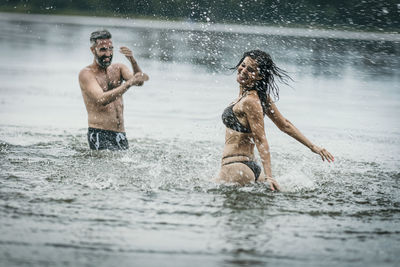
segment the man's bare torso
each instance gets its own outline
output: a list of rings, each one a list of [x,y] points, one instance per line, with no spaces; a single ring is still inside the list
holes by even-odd
[[[105,105],[98,103],[87,95],[83,89],[82,93],[88,114],[88,123],[89,127],[120,132],[125,132],[123,112],[123,97],[121,96],[117,97],[114,101]],[[82,70],[83,74],[90,76],[95,79],[95,80],[104,92],[112,90],[121,85],[122,81],[123,81],[119,64],[113,64],[104,70],[99,70],[92,67],[91,65]]]

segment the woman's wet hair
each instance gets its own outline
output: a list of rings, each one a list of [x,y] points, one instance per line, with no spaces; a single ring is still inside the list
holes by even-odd
[[[112,37],[111,33],[107,30],[103,29],[104,30],[95,31],[91,33],[90,38],[90,42],[92,46],[96,44],[96,41],[100,39],[111,39]]]
[[[263,51],[259,50],[252,50],[244,53],[241,59],[235,68],[237,69],[242,63],[245,58],[249,57],[253,59],[257,62],[259,74],[262,79],[256,82],[254,86],[251,90],[256,90],[258,95],[261,102],[264,113],[266,113],[269,106],[269,102],[270,98],[274,101],[279,100],[279,88],[276,82],[276,77],[281,83],[287,84],[289,80],[292,80],[285,70],[283,70],[276,66],[269,54]]]

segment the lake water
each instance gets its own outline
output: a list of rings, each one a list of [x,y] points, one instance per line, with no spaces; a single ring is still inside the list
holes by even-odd
[[[400,39],[398,34],[382,34],[278,28],[99,18],[21,15],[1,13],[0,121],[0,266],[322,266],[398,266],[400,237]],[[224,128],[220,118],[222,111],[239,93],[232,67],[239,61],[242,52],[258,47],[270,53],[280,67],[289,71],[294,81],[288,86],[282,86],[277,108],[312,141],[327,148],[335,157],[335,164],[326,163],[302,145],[280,131],[267,118],[265,127],[272,154],[272,172],[284,191],[273,194],[264,183],[242,187],[215,184],[213,180],[218,171],[224,142]],[[112,32],[115,47],[126,45],[132,49],[141,67],[152,79],[142,87],[133,87],[124,95],[126,128],[130,149],[122,153],[89,151],[86,138],[87,117],[78,82],[78,71],[93,61],[89,48],[89,34],[104,26]],[[129,63],[116,49],[113,62]]]

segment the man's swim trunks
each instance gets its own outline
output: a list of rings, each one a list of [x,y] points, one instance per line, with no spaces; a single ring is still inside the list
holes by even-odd
[[[89,127],[88,130],[88,141],[90,149],[95,150],[102,150],[106,149],[111,150],[125,150],[129,148],[128,141],[125,133],[93,128]]]

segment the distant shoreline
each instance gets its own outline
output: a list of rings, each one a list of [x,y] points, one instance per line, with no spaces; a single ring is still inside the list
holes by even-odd
[[[16,20],[25,22],[67,24],[79,24],[92,25],[97,28],[106,27],[150,28],[157,29],[191,31],[210,32],[235,33],[244,34],[282,36],[304,37],[309,38],[332,38],[336,39],[378,41],[383,41],[400,42],[400,34],[396,33],[371,32],[342,30],[334,30],[315,28],[307,28],[275,26],[259,26],[236,24],[214,23],[193,22],[181,20],[162,20],[155,18],[131,18],[109,17],[102,17],[75,15],[59,15],[31,14],[12,12],[0,12],[0,21]]]
[[[261,1],[257,0],[203,1],[195,0],[191,1],[181,0],[162,1],[152,0],[133,1],[119,0],[108,1],[92,0],[69,1],[55,0],[8,0],[0,5],[0,12],[10,12],[24,14],[92,16],[102,17],[146,19],[170,21],[185,21],[239,25],[293,28],[298,28],[360,32],[395,33],[400,34],[400,27],[399,14],[400,4],[394,0],[367,0],[363,1],[349,0],[326,1],[318,0],[291,1],[287,0],[269,0]]]

